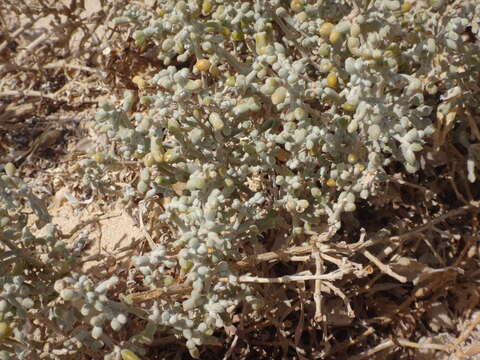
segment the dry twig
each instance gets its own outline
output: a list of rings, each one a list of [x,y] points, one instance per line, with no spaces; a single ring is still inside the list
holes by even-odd
[[[362,251],[362,253],[365,257],[373,263],[384,273],[394,278],[402,283],[406,283],[407,282],[407,278],[394,272],[389,266],[384,264],[376,257],[367,250],[366,249]]]

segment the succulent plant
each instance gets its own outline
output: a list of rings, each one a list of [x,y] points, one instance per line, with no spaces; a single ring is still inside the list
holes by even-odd
[[[215,331],[230,325],[232,309],[244,303],[259,312],[266,301],[245,281],[240,281],[242,274],[236,264],[245,254],[245,249],[257,246],[266,232],[283,226],[287,242],[306,241],[306,236],[319,236],[327,226],[339,230],[345,213],[356,213],[359,199],[370,199],[384,179],[385,170],[394,163],[401,164],[406,173],[415,173],[428,166],[427,148],[442,144],[439,128],[453,122],[459,107],[477,97],[479,46],[464,36],[468,27],[479,37],[479,5],[467,0],[451,7],[446,1],[359,1],[332,1],[281,0],[230,2],[219,0],[187,1],[161,1],[155,14],[132,6],[113,22],[119,28],[131,26],[137,46],[151,43],[164,67],[148,82],[154,90],[140,98],[140,106],[134,107],[134,93],[126,91],[122,105],[101,102],[94,129],[108,137],[108,148],[99,145],[91,159],[83,159],[77,168],[87,186],[100,191],[110,184],[101,177],[121,162],[133,162],[139,170],[135,182],[123,188],[121,202],[128,208],[133,200],[147,203],[161,196],[170,198],[158,220],[170,225],[175,241],[154,245],[149,252],[134,258],[132,262],[147,291],[167,290],[174,282],[185,286],[188,296],[152,296],[144,308],[131,301],[113,299],[111,294],[121,280],[115,276],[96,284],[92,278],[78,271],[80,253],[62,241],[42,203],[16,175],[15,166],[7,163],[0,181],[0,259],[8,259],[0,264],[0,340],[13,336],[19,344],[12,348],[20,359],[40,351],[22,329],[31,325],[28,315],[48,303],[46,317],[55,329],[65,330],[65,347],[57,353],[70,355],[88,347],[108,358],[139,359],[143,343],[150,343],[159,328],[183,337],[192,357],[199,358],[201,345],[216,343]],[[476,180],[479,159],[477,146],[460,125],[454,133],[470,153],[466,166],[471,183]],[[144,322],[145,330],[119,344],[115,336],[133,317]],[[29,207],[37,217],[36,227],[47,231],[44,237],[33,236],[21,207]],[[69,334],[75,324],[83,324],[83,331]]]

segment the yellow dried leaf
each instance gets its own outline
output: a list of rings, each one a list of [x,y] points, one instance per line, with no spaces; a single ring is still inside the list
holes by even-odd
[[[337,184],[335,179],[331,178],[329,178],[326,183],[326,186],[329,187],[336,187]]]
[[[140,360],[140,356],[139,358],[135,353],[130,350],[126,349],[122,350],[121,351],[122,360]]]
[[[139,89],[145,89],[146,87],[146,81],[140,76],[137,75],[132,78],[132,82],[136,84],[137,85]]]
[[[195,66],[199,71],[204,72],[208,70],[210,68],[211,64],[209,60],[205,59],[200,59],[196,62]]]

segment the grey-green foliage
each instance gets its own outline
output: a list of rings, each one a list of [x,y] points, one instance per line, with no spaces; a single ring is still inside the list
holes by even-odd
[[[287,8],[279,1],[234,3],[206,0],[202,2],[162,1],[160,15],[150,17],[146,28],[136,24],[135,40],[141,45],[148,40],[157,45],[158,57],[166,65],[150,82],[157,89],[140,100],[147,110],[128,116],[120,109],[104,103],[98,117],[98,127],[119,144],[120,156],[126,160],[142,158],[148,170],[141,173],[136,195],[147,199],[156,194],[174,195],[160,219],[176,226],[176,241],[167,245],[174,252],[193,289],[183,308],[167,303],[157,303],[152,307],[153,321],[173,326],[187,338],[189,348],[193,349],[204,340],[195,336],[196,330],[207,334],[224,323],[211,315],[226,316],[227,304],[211,309],[223,301],[233,305],[248,297],[249,287],[235,282],[239,274],[229,265],[240,257],[240,249],[257,241],[259,234],[278,225],[288,212],[292,239],[299,234],[318,235],[325,223],[340,228],[342,212],[355,212],[357,198],[369,199],[381,182],[384,169],[394,162],[400,162],[408,173],[414,173],[427,166],[424,146],[441,145],[433,134],[449,114],[478,93],[473,85],[478,74],[478,42],[470,41],[466,34],[468,25],[478,37],[478,6],[471,0],[452,8],[444,1],[320,1],[316,2],[294,1]],[[151,260],[153,253],[136,259],[136,266],[145,276],[145,285],[155,287],[162,279],[166,261]],[[174,194],[170,186],[178,182],[187,184],[181,195]],[[475,159],[468,164],[470,179],[475,180]],[[178,318],[190,331],[177,326]],[[128,96],[122,108],[130,110]],[[196,65],[188,66],[191,58]],[[231,280],[222,283],[219,278]]]
[[[0,175],[0,322],[7,325],[11,330],[16,342],[6,342],[7,349],[11,349],[11,356],[21,359],[29,359],[41,353],[42,349],[39,343],[41,336],[40,323],[33,319],[50,319],[55,322],[53,314],[63,314],[58,319],[67,319],[70,315],[67,308],[60,306],[48,306],[58,295],[54,288],[55,281],[69,274],[78,264],[79,252],[64,242],[53,224],[44,204],[20,178],[11,173],[10,175]],[[42,235],[33,235],[34,231],[41,231]],[[34,224],[29,225],[29,219],[36,220]]]
[[[57,289],[62,301],[80,303],[78,321],[89,321],[79,341],[90,341],[97,349],[118,354],[119,349],[107,335],[105,329],[120,330],[128,314],[143,319],[148,325],[140,337],[151,339],[158,329],[167,330],[183,336],[192,355],[199,356],[198,346],[216,341],[212,334],[230,322],[230,311],[242,302],[249,303],[261,315],[263,300],[249,286],[239,281],[240,272],[231,265],[241,258],[245,248],[257,245],[261,234],[270,229],[284,228],[291,245],[299,238],[320,234],[327,225],[339,229],[343,212],[356,212],[358,197],[367,200],[373,196],[388,166],[398,161],[408,173],[415,173],[428,166],[427,148],[443,145],[441,133],[448,129],[469,151],[468,173],[470,181],[475,181],[478,160],[474,142],[461,122],[455,129],[450,125],[459,109],[471,106],[478,97],[479,57],[479,5],[474,1],[456,2],[453,7],[443,0],[421,1],[308,1],[294,0],[289,5],[279,0],[234,2],[218,0],[188,1],[161,1],[157,13],[131,8],[114,22],[119,26],[133,25],[135,39],[140,47],[151,41],[165,66],[149,82],[153,90],[143,97],[135,109],[133,93],[127,92],[122,106],[102,102],[96,118],[96,129],[116,145],[117,155],[108,150],[108,163],[135,162],[140,169],[137,183],[125,187],[122,201],[128,205],[134,198],[147,202],[159,195],[170,199],[159,219],[173,226],[175,240],[134,259],[133,264],[143,278],[143,285],[152,289],[167,287],[173,282],[173,269],[177,269],[191,295],[186,299],[164,297],[157,299],[145,310],[109,299],[105,290],[116,285],[116,278],[95,286],[85,275],[70,275],[60,282],[65,289]],[[100,177],[108,174],[109,166],[89,160],[81,164],[87,182],[98,190]],[[174,186],[184,184],[181,194]],[[21,231],[15,241],[23,241]]]
[[[227,318],[227,307],[249,297],[250,288],[236,281],[238,273],[229,265],[240,257],[240,249],[257,241],[259,234],[278,225],[288,212],[292,239],[299,234],[315,235],[320,233],[325,223],[340,228],[342,212],[355,212],[357,198],[369,199],[381,182],[384,169],[395,161],[400,162],[408,173],[414,173],[427,166],[424,147],[434,142],[435,127],[449,114],[478,93],[473,85],[478,74],[478,42],[469,41],[466,32],[478,16],[479,6],[468,0],[453,8],[444,1],[354,1],[356,8],[342,1],[294,2],[285,8],[280,1],[234,3],[213,1],[162,2],[160,15],[151,18],[146,28],[137,27],[135,38],[140,45],[149,40],[158,46],[158,57],[166,66],[150,82],[157,90],[140,100],[147,110],[130,115],[130,125],[121,125],[118,119],[127,115],[120,109],[104,103],[99,114],[99,128],[119,143],[120,155],[125,161],[142,157],[149,170],[141,173],[137,196],[149,198],[155,194],[173,195],[171,185],[181,181],[187,185],[181,195],[174,195],[160,219],[176,226],[176,241],[168,245],[177,255],[178,262],[192,288],[191,297],[180,306],[168,303],[155,303],[151,310],[155,323],[170,325],[186,337],[188,347],[194,351],[204,340],[197,333],[209,334]],[[137,259],[136,267],[145,275],[145,284],[151,286],[161,280],[165,262],[151,263],[153,253]],[[475,179],[475,160],[469,163],[470,178]],[[198,63],[191,68],[188,64],[189,58]],[[478,37],[478,23],[472,29]]]
[[[109,332],[119,332],[127,322],[129,314],[146,319],[147,314],[139,309],[134,309],[123,303],[111,300],[106,293],[117,285],[119,278],[114,276],[96,284],[86,275],[81,273],[84,254],[83,249],[88,240],[85,234],[80,234],[79,240],[67,243],[62,235],[52,223],[44,201],[34,195],[30,187],[11,171],[9,163],[5,168],[10,175],[0,175],[0,343],[2,343],[2,358],[29,359],[45,356],[56,358],[64,356],[77,356],[82,353],[98,355],[103,353],[106,345],[112,347],[114,342],[103,328],[108,327]],[[44,346],[44,342],[50,343],[48,350]]]

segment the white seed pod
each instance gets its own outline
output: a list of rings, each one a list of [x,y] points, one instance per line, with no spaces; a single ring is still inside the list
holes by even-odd
[[[323,57],[327,57],[330,53],[331,46],[326,43],[322,43],[319,48],[318,51],[319,55]]]
[[[256,74],[256,75],[258,79],[262,79],[266,77],[268,73],[266,68],[263,68],[259,70]]]
[[[412,143],[411,145],[410,143],[409,149],[414,152],[418,152],[422,150],[423,148],[423,146],[419,143]]]
[[[294,73],[290,73],[287,78],[287,82],[291,85],[295,85],[298,81],[299,80],[298,76]]]
[[[202,80],[200,79],[196,79],[198,80],[189,80],[185,86],[185,89],[192,92],[196,91],[202,88]]]
[[[347,202],[344,206],[344,211],[347,212],[352,212],[356,210],[356,206],[354,202]]]
[[[300,74],[305,72],[305,65],[302,61],[298,61],[293,64],[293,68],[297,73],[301,73]]]
[[[8,176],[14,176],[16,171],[16,168],[14,164],[10,162],[8,162],[4,167],[5,171]]]
[[[204,130],[200,128],[195,128],[191,130],[188,135],[189,136],[189,140],[193,143],[191,144],[196,144],[200,142],[204,136]]]
[[[388,1],[384,1],[384,4],[387,9],[391,11],[395,11],[400,9],[401,5],[399,1],[397,0],[392,0]]]
[[[474,160],[470,159],[468,159],[467,162],[467,171],[468,175],[467,177],[470,182],[473,183],[476,181],[476,176],[475,169],[476,165]]]
[[[197,329],[200,333],[204,333],[206,332],[208,328],[207,324],[204,323],[206,322],[202,322],[198,325]]]
[[[133,258],[133,262],[134,266],[139,267],[144,266],[149,264],[149,257],[147,256],[136,256],[134,257]]]
[[[82,315],[86,317],[89,316],[92,310],[92,307],[90,305],[86,304],[84,304],[81,309],[80,311]]]
[[[250,97],[246,100],[246,104],[249,106],[249,110],[255,112],[260,110],[261,108],[260,104],[258,103],[254,97]]]
[[[60,293],[60,297],[66,301],[71,301],[78,297],[78,296],[74,290],[72,289],[70,289],[66,288],[68,289],[63,289]]]
[[[151,314],[148,316],[149,320],[154,321],[152,322],[158,323],[162,321],[161,313],[157,307],[154,307]],[[118,320],[117,321],[118,323]],[[121,327],[121,324],[120,325]]]
[[[112,329],[112,330],[117,331],[118,331],[122,328],[122,324],[115,318],[111,320],[110,325]]]
[[[369,197],[369,190],[367,189],[363,189],[360,193],[360,197],[365,200],[366,199]]]
[[[175,45],[175,41],[171,38],[166,38],[162,43],[162,50],[166,52],[171,50]]]
[[[286,210],[288,210],[290,212],[294,212],[296,208],[296,202],[293,200],[288,200],[285,205]]]
[[[345,69],[349,74],[353,74],[356,73],[355,62],[356,61],[352,58],[350,57],[345,60]]]
[[[297,213],[302,213],[309,207],[309,203],[308,200],[304,199],[300,199],[302,200],[297,201],[295,210],[296,210]]]
[[[441,8],[444,5],[445,1],[446,0],[430,0],[430,2],[429,2],[433,10],[437,10]]]
[[[350,52],[351,53],[358,56],[360,53],[360,49],[359,51],[360,45],[360,39],[357,37],[350,36],[347,40],[347,47]]]
[[[93,303],[97,297],[97,294],[96,293],[92,291],[88,291],[86,294],[86,299],[89,303]]]
[[[322,194],[321,190],[317,187],[314,187],[310,189],[312,196],[316,198],[321,198]]]
[[[100,294],[105,292],[109,289],[114,286],[118,283],[119,279],[117,276],[112,276],[112,277],[102,282],[95,288],[95,292]]]
[[[358,124],[359,124],[357,120],[355,119],[354,119],[348,124],[347,129],[348,133],[353,133],[357,131],[358,129]]]
[[[140,177],[143,181],[147,181],[149,180],[151,175],[149,170],[148,168],[145,168],[141,169],[140,173]]]
[[[273,94],[276,88],[277,87],[270,86],[266,84],[260,87],[260,92],[261,90],[262,94],[269,96]]]
[[[221,131],[224,127],[224,123],[219,114],[215,112],[212,112],[209,116],[209,120],[214,130],[219,131]]]
[[[416,158],[414,153],[410,147],[402,147],[402,153],[404,156],[404,157],[408,164],[413,165],[416,163]]]
[[[271,99],[273,104],[276,105],[283,103],[285,101],[287,94],[287,89],[284,87],[278,87],[271,96]]]
[[[281,186],[285,184],[285,177],[281,175],[277,175],[275,179],[275,181],[276,185]]]
[[[405,93],[407,96],[411,96],[416,93],[421,91],[422,89],[422,84],[421,80],[412,76],[409,80],[409,84],[405,91]]]
[[[24,308],[28,310],[29,309],[31,309],[34,305],[34,301],[30,298],[26,297],[28,298],[24,298],[21,303]]]
[[[360,35],[361,31],[360,25],[356,22],[354,22],[350,27],[350,35],[353,37],[358,37]]]
[[[201,44],[202,50],[203,50],[208,53],[212,52],[213,48],[213,44],[209,41],[206,41]]]
[[[353,203],[355,202],[355,195],[351,192],[347,192],[345,196],[345,200],[348,202]]]
[[[8,302],[6,300],[2,299],[0,299],[0,312],[6,312],[6,311],[8,307]]]
[[[418,167],[415,163],[415,165],[408,163],[405,164],[405,169],[410,173],[415,173],[418,169]]]
[[[196,306],[194,299],[190,298],[186,300],[182,303],[183,309],[185,311],[189,311],[195,308]]]
[[[426,48],[429,53],[435,53],[437,48],[435,41],[433,38],[429,38],[427,41],[427,43]]]
[[[348,94],[347,99],[347,103],[352,106],[354,107],[358,106],[358,105],[360,101],[361,89],[358,87],[354,87]]]
[[[201,276],[205,276],[209,271],[208,267],[204,266],[200,266],[197,270],[197,273],[201,275]]]
[[[343,34],[349,31],[351,26],[350,22],[346,21],[341,21],[335,26],[334,31],[336,31]]]
[[[420,116],[425,117],[430,115],[433,110],[434,109],[430,106],[426,105],[421,105],[417,107],[416,110]]]
[[[299,144],[303,143],[307,135],[307,130],[305,129],[296,129],[294,133],[294,139],[297,144]]]
[[[327,73],[332,69],[333,65],[329,59],[322,59],[320,63],[319,70],[319,71],[323,73]]]
[[[195,174],[197,175],[191,175],[186,184],[185,188],[189,190],[199,190],[204,188],[206,184],[205,182],[205,178],[201,175],[199,174]]]
[[[169,325],[170,325],[174,326],[179,320],[179,318],[177,314],[172,314],[174,315],[171,315],[168,321]]]
[[[101,327],[95,326],[92,330],[91,334],[94,339],[99,339],[103,334],[103,328]]]
[[[145,194],[144,200],[149,199],[153,197],[157,194],[157,190],[155,189],[152,189],[148,190]]]
[[[197,249],[197,254],[202,255],[206,254],[208,251],[207,246],[206,248],[205,244],[201,244]]]
[[[202,296],[201,292],[203,291],[204,287],[203,281],[200,279],[196,279],[198,280],[193,281],[192,286],[193,290],[191,295],[195,298],[195,301],[199,301],[200,300]]]
[[[236,76],[235,81],[236,79],[235,86],[238,89],[243,89],[247,84],[245,75],[240,74]]]
[[[209,311],[213,312],[214,313],[219,314],[223,312],[224,311],[224,307],[219,303],[213,303],[209,305]]]
[[[150,140],[151,148],[151,154],[153,158],[156,162],[161,162],[163,159],[164,150],[158,137],[152,136]]]
[[[339,102],[341,101],[341,97],[340,96],[336,91],[331,88],[328,87],[324,89],[324,94],[326,98],[331,100],[335,102]]]
[[[278,58],[276,55],[268,55],[265,59],[265,60],[268,64],[272,65],[277,62]]]
[[[95,301],[94,306],[95,309],[100,312],[103,312],[105,308],[104,304],[100,301],[96,300],[98,301]]]
[[[189,57],[190,54],[187,52],[184,53],[177,56],[177,58],[178,62],[183,63],[187,61]]]
[[[352,186],[351,190],[357,193],[361,192],[363,189],[363,184],[360,183],[356,183],[356,184]]]
[[[278,70],[278,74],[280,78],[285,79],[289,76],[290,72],[290,69],[286,68],[287,67],[283,67]]]
[[[247,103],[241,103],[233,108],[233,113],[235,116],[239,116],[246,113],[250,111],[250,105]]]
[[[413,128],[414,129],[409,130],[405,136],[403,137],[403,141],[406,143],[411,143],[418,139],[418,133],[417,129]]]
[[[163,157],[163,160],[168,163],[171,163],[177,161],[180,157],[180,151],[178,147],[174,148],[173,148],[166,151]]]
[[[305,145],[306,149],[308,150],[312,150],[314,148],[315,144],[313,141],[313,140],[307,138]]]
[[[184,68],[177,72],[173,75],[173,79],[177,84],[186,85],[184,84],[188,81],[188,77],[190,73],[190,71],[188,68]]]
[[[216,219],[217,215],[217,209],[215,208],[209,207],[205,207],[204,211],[204,215],[205,219],[210,220],[208,221],[213,221]]]
[[[215,319],[215,323],[216,327],[220,328],[221,327],[225,326],[225,324],[222,318],[218,317]]]
[[[307,115],[304,109],[300,107],[297,107],[294,111],[295,118],[297,121],[301,121],[305,119]]]
[[[374,124],[372,125],[370,125],[368,129],[368,133],[369,137],[373,140],[378,140],[381,134],[381,130],[379,126],[380,125]]]

